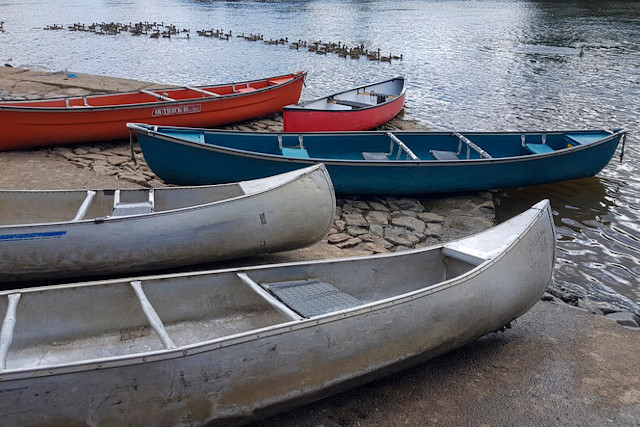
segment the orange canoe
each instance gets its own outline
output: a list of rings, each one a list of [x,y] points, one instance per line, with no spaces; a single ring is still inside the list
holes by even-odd
[[[79,97],[68,97],[26,101],[14,101],[0,102],[0,121],[2,128],[0,135],[0,150],[7,150],[110,140],[128,138],[127,122],[145,122],[150,124],[212,127],[250,119],[264,115],[280,112],[285,105],[294,104],[299,100],[306,72],[292,74],[251,81],[232,83],[222,85],[158,89],[151,91],[146,90]]]

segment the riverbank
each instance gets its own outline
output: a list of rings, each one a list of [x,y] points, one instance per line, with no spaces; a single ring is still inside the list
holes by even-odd
[[[640,343],[637,330],[622,327],[611,320],[569,307],[563,302],[580,306],[596,313],[618,316],[620,323],[636,328],[638,320],[632,310],[621,311],[590,300],[578,291],[556,283],[539,303],[505,332],[490,334],[467,346],[412,369],[263,422],[262,425],[328,425],[391,424],[496,425],[500,424],[635,425],[640,417]],[[453,196],[437,196],[419,199],[397,198],[373,198],[339,199],[336,219],[330,234],[323,241],[305,249],[235,261],[236,264],[266,263],[359,255],[399,250],[454,239],[492,226],[495,217],[490,191]],[[0,176],[0,187],[10,189],[153,187],[166,185],[148,169],[140,152],[134,147],[136,162],[132,161],[128,141],[0,153],[3,172]],[[68,72],[46,73],[0,67],[0,99],[49,97],[157,87],[151,83],[86,75]],[[280,116],[234,125],[237,129],[281,130]],[[416,125],[396,119],[389,125],[398,128]]]

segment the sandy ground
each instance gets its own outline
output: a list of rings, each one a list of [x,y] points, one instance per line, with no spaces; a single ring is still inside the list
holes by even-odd
[[[388,377],[257,423],[266,426],[322,425],[327,426],[368,425],[464,425],[483,426],[506,425],[639,426],[640,421],[640,335],[638,331],[625,328],[608,319],[553,302],[540,302],[505,332],[493,333],[446,355]],[[22,189],[83,188],[106,188],[123,187],[123,182],[115,177],[99,175],[93,170],[80,168],[46,150],[27,150],[0,153],[0,188]],[[129,90],[154,86],[149,83],[76,74],[79,78],[68,78],[64,72],[53,75],[1,67],[0,72],[0,92],[33,96],[45,94],[84,94],[98,91]],[[262,256],[242,263],[258,263],[332,257],[356,254],[322,243],[302,250]]]

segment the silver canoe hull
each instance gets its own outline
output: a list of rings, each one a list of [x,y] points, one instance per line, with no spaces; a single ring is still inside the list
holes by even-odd
[[[2,330],[4,346],[0,347],[0,412],[7,424],[89,424],[198,425],[207,422],[236,423],[277,411],[294,402],[306,401],[335,388],[381,375],[441,354],[500,328],[529,309],[539,300],[551,278],[555,253],[555,237],[550,207],[546,200],[517,217],[473,237],[439,246],[386,255],[137,278],[11,291],[0,294],[0,313],[6,312]],[[309,309],[303,301],[273,298],[265,289],[310,278],[335,287],[334,300],[348,301],[345,307],[307,316],[298,314]],[[151,306],[157,317],[144,314]],[[142,290],[146,298],[135,297]]]
[[[128,273],[195,264],[262,253],[293,249],[309,245],[322,238],[331,226],[335,210],[335,198],[331,181],[325,167],[321,166],[256,180],[213,186],[118,190],[0,191],[0,282],[9,282]]]

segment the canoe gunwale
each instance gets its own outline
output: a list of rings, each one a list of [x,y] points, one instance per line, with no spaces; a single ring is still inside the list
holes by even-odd
[[[209,209],[220,205],[267,194],[271,192],[278,191],[281,187],[289,184],[305,176],[311,175],[324,166],[319,163],[311,167],[298,169],[288,172],[292,176],[285,181],[275,181],[267,177],[233,183],[239,185],[246,182],[264,181],[265,185],[254,191],[240,195],[211,202],[187,206],[179,208],[134,215],[108,216],[85,219],[74,221],[75,220],[38,223],[14,224],[0,225],[0,233],[12,229],[38,227],[56,227],[74,225],[112,223],[124,221],[141,221],[148,220],[162,216],[175,215],[181,215],[190,212]],[[0,192],[19,194],[20,193],[48,193],[75,192],[80,190],[0,190]],[[212,188],[226,186],[230,184],[218,184],[216,185],[194,186],[186,186],[155,188],[155,191],[161,190],[178,191],[185,189]],[[149,190],[144,188],[130,188],[130,190]],[[101,189],[96,191],[108,191],[111,189]],[[329,179],[330,187],[332,185]]]
[[[26,105],[3,105],[7,103],[35,103],[45,101],[56,101],[70,99],[83,98],[79,96],[68,96],[33,100],[0,102],[0,111],[20,113],[38,113],[42,112],[55,113],[85,113],[118,110],[165,107],[196,103],[210,103],[260,94],[284,87],[306,78],[308,71],[300,71],[300,72],[254,80],[213,85],[190,86],[196,88],[210,88],[264,82],[274,79],[292,76],[290,80],[248,92],[237,92],[225,95],[198,97],[168,101],[159,100],[155,101],[130,104],[120,104],[100,106],[48,107],[34,107]],[[122,95],[137,95],[141,91],[127,91],[125,92],[115,92],[97,95],[87,95],[87,99]],[[181,87],[152,89],[157,92],[169,90],[186,89]]]
[[[553,221],[549,201],[544,199],[529,210],[538,210],[524,227],[519,230],[519,234],[497,254],[459,276],[412,291],[354,307],[300,320],[292,320],[265,327],[187,345],[172,349],[164,349],[131,355],[117,356],[86,360],[79,362],[38,367],[26,369],[9,369],[0,371],[0,381],[7,381],[56,375],[92,370],[99,370],[174,359],[241,344],[256,339],[280,335],[296,330],[310,328],[338,321],[345,318],[373,312],[424,298],[457,286],[463,285],[470,279],[479,276],[495,265],[523,240],[528,233],[541,221],[548,220],[553,231]],[[362,260],[408,256],[428,251],[441,250],[448,245],[466,240],[481,234],[494,232],[499,225],[483,232],[443,244],[394,253],[335,259],[295,262],[267,265],[258,265],[249,267],[167,274],[58,285],[5,291],[0,292],[0,297],[18,293],[24,294],[49,290],[106,285],[131,282],[137,280],[143,281],[208,275],[214,273],[249,273],[258,270],[283,268],[312,264],[345,263]],[[552,268],[546,282],[552,279]],[[541,296],[547,285],[539,291]],[[552,254],[555,258],[555,244]]]
[[[296,163],[302,165],[322,163],[326,165],[357,166],[367,167],[374,166],[379,167],[418,166],[449,166],[469,163],[477,165],[521,162],[541,158],[560,157],[571,153],[589,149],[606,143],[626,133],[626,129],[621,129],[597,141],[582,145],[576,145],[546,153],[539,153],[505,157],[468,159],[450,160],[398,160],[388,161],[332,159],[313,157],[309,158],[287,157],[281,155],[237,149],[208,143],[201,143],[185,140],[158,132],[157,128],[166,128],[174,130],[187,130],[198,131],[205,134],[209,129],[149,125],[138,123],[127,123],[127,127],[132,131],[142,133],[147,136],[164,140],[186,146],[199,148],[241,157],[259,159],[267,159],[271,161]],[[336,136],[341,134],[358,135],[377,135],[388,131],[325,132],[301,132],[279,133],[211,130],[211,132],[234,135],[253,135],[273,137],[279,135],[308,135],[313,134],[325,136]],[[533,131],[521,132],[500,132],[501,135],[510,134],[527,135],[548,134],[564,134],[578,132],[602,131],[600,129],[584,130],[552,131],[544,132]],[[394,131],[394,135],[425,133],[432,135],[450,135],[452,132],[434,131],[436,132]],[[497,134],[496,132],[463,132],[462,135],[488,135]]]

